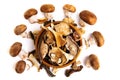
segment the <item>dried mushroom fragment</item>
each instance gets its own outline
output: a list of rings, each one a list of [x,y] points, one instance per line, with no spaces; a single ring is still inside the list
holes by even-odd
[[[10,48],[9,52],[12,57],[16,57],[19,53],[20,52],[22,47],[22,43],[19,42],[15,42]]]
[[[96,15],[93,13],[87,10],[84,10],[79,13],[79,17],[85,22],[91,25],[94,25],[96,23],[97,19]]]
[[[53,47],[55,48],[51,48],[53,49],[49,51],[49,56],[51,59],[51,61],[56,63],[61,66],[62,65],[66,64],[67,63],[67,59],[63,52],[58,48],[57,47]]]
[[[38,11],[34,8],[30,8],[32,9],[28,9],[24,14],[24,18],[28,20],[30,23],[34,23],[37,22],[37,19],[35,15],[37,15]]]
[[[40,18],[39,20],[38,18],[38,23],[41,24],[42,24],[48,20],[47,18]]]
[[[14,30],[14,33],[17,35],[19,35],[23,33],[27,28],[27,26],[23,24],[19,24],[21,25],[17,25]]]
[[[92,34],[96,41],[98,47],[100,47],[104,45],[104,38],[102,34],[98,31],[94,31]]]
[[[71,32],[72,34],[72,31],[67,23],[63,22],[60,23],[54,26],[56,31],[56,32],[60,33],[60,34],[65,36],[70,34]]]
[[[25,69],[26,65],[26,62],[22,60],[21,60],[17,62],[15,68],[16,72],[19,73],[23,73]]]
[[[91,65],[93,69],[98,70],[100,66],[98,58],[95,54],[93,54],[89,55],[90,66]]]
[[[42,39],[40,50],[40,52],[42,56],[42,58],[44,58],[48,52],[49,47],[48,47],[47,43],[46,45]]]
[[[58,47],[64,46],[66,43],[65,38],[64,40],[60,33],[54,31],[52,28],[48,27],[48,31],[49,30],[54,34],[57,46]]]
[[[66,47],[70,52],[71,55],[75,56],[79,51],[79,47],[76,42],[71,38],[73,37],[67,36],[66,38],[66,42],[67,42],[65,46],[66,46]]]
[[[72,18],[68,17],[67,17],[63,19],[63,22],[65,22],[69,24],[71,23],[72,25],[74,22],[74,20]]]

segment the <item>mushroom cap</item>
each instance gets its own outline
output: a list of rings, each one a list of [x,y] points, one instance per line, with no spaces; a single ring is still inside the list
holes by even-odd
[[[55,8],[54,5],[50,4],[45,4],[41,6],[40,9],[41,12],[48,13],[54,12]]]
[[[34,8],[30,8],[32,9],[28,9],[24,14],[24,18],[27,19],[28,19],[32,16],[37,14],[39,12]]]
[[[17,25],[14,30],[14,33],[17,35],[19,35],[23,33],[27,28],[27,26],[23,24],[19,24],[21,25]]]
[[[99,47],[103,46],[104,42],[104,38],[103,35],[99,32],[98,31],[94,31],[92,34],[96,41],[98,47]]]
[[[19,42],[15,42],[10,48],[9,52],[12,57],[16,57],[19,53],[20,52],[22,47],[22,43]]]
[[[79,17],[85,22],[91,25],[94,25],[96,23],[97,19],[96,15],[93,13],[87,10],[84,10],[79,13]]]
[[[74,6],[70,4],[65,4],[63,7],[63,9],[68,11],[74,13],[76,10],[75,6]]]

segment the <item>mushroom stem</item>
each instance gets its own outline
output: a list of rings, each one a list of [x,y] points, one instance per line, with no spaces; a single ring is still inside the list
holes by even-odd
[[[48,13],[44,13],[44,16],[49,20],[53,19],[53,18],[52,14]]]
[[[22,49],[19,54],[18,56],[23,60],[27,59],[28,53],[24,50]]]
[[[38,21],[37,15],[32,15],[34,16],[31,16],[28,20],[31,24],[39,22]]]
[[[71,14],[72,13],[67,10],[64,10],[65,17],[72,17],[70,16]]]

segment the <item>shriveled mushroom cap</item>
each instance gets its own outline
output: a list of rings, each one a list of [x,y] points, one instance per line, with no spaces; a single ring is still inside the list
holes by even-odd
[[[14,30],[14,33],[17,35],[19,35],[23,33],[27,28],[27,26],[23,24],[19,24],[21,25],[17,25]]]
[[[75,6],[69,4],[65,4],[63,7],[63,9],[68,11],[74,13],[76,10]]]
[[[55,8],[54,5],[50,4],[45,4],[41,6],[40,9],[41,12],[48,13],[54,12]]]
[[[15,42],[10,48],[9,52],[12,57],[16,57],[19,53],[20,52],[22,47],[22,43],[19,42]]]
[[[24,14],[24,18],[27,19],[28,19],[32,16],[37,14],[38,12],[36,9],[32,8],[30,9],[28,9]]]
[[[99,47],[103,46],[104,42],[104,38],[103,35],[99,32],[98,31],[94,31],[92,34],[96,41],[98,47]]]

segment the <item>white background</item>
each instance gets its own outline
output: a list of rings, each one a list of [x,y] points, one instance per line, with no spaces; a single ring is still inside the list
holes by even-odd
[[[0,80],[11,80],[9,79],[16,80],[59,80],[57,79],[64,80],[75,80],[73,79],[80,80],[107,80],[113,79],[115,80],[119,80],[120,62],[119,57],[120,51],[119,47],[120,43],[119,33],[120,35],[120,17],[119,0],[0,0]],[[32,40],[28,39],[24,39],[19,36],[16,36],[13,31],[16,25],[20,24],[22,23],[27,25],[28,27],[27,31],[36,29],[40,29],[38,24],[31,24],[26,20],[24,19],[23,15],[26,10],[30,8],[36,8],[39,12],[39,17],[43,17],[43,15],[40,11],[40,6],[46,3],[50,3],[55,5],[55,11],[53,14],[55,20],[61,20],[65,17],[64,16],[62,8],[64,4],[68,3],[72,4],[76,7],[77,11],[71,16],[74,20],[75,18],[76,23],[78,22],[79,16],[78,17],[79,12],[86,9],[91,11],[95,13],[98,19],[96,24],[92,26],[87,25],[85,29],[89,32],[94,32],[92,31],[96,30],[100,31],[103,34],[105,39],[105,43],[103,47],[99,48],[93,47],[92,48],[82,52],[80,58],[79,56],[79,60],[81,60],[82,64],[85,57],[92,53],[98,55],[100,62],[100,69],[96,71],[91,68],[88,68],[84,67],[82,71],[74,74],[69,77],[65,77],[64,74],[64,69],[60,70],[57,74],[57,76],[52,78],[48,76],[44,70],[42,70],[39,72],[37,72],[36,68],[32,68],[28,71],[26,71],[22,74],[18,74],[15,72],[13,67],[16,61],[21,60],[17,57],[14,58],[9,55],[9,49],[12,44],[16,41],[19,41],[23,43],[23,48],[24,50],[29,51],[33,49],[33,44]]]

